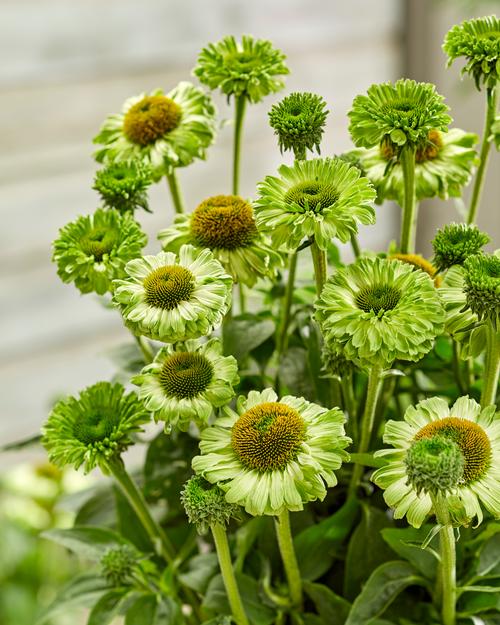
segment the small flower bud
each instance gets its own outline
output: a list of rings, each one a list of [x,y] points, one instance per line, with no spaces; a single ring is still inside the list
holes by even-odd
[[[226,526],[231,518],[238,518],[240,509],[239,506],[228,503],[225,499],[224,493],[217,485],[213,485],[200,476],[195,475],[187,481],[181,494],[181,499],[190,523],[195,524],[199,533],[202,534],[206,533],[211,526],[218,524]]]

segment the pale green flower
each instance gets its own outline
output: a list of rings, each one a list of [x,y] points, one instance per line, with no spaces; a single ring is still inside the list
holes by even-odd
[[[353,264],[339,269],[327,281],[320,297],[316,303],[316,318],[319,322],[327,345],[340,343],[347,358],[367,369],[375,364],[388,369],[395,360],[418,361],[431,350],[435,339],[442,332],[444,324],[444,313],[439,296],[430,277],[422,271],[415,271],[412,265],[396,260],[376,258],[363,258]]]
[[[199,250],[187,244],[180,248],[178,256],[171,252],[161,252],[155,256],[145,256],[128,263],[125,268],[127,279],[115,281],[114,301],[119,307],[126,324],[135,334],[170,343],[207,335],[212,329],[220,324],[230,304],[232,281],[209,250]]]
[[[258,186],[259,196],[254,206],[258,228],[269,235],[276,248],[296,249],[304,238],[313,237],[321,249],[326,249],[334,237],[346,243],[353,233],[357,233],[358,223],[371,224],[375,223],[375,214],[372,205],[375,195],[375,191],[367,179],[360,176],[359,170],[338,158],[328,158],[294,162],[293,166],[282,165],[278,171],[280,177],[269,176]]]
[[[158,237],[165,251],[177,251],[181,245],[187,243],[198,247],[210,249],[235,282],[240,282],[252,287],[258,278],[274,275],[278,266],[284,264],[281,255],[274,250],[257,228],[251,205],[239,196],[227,195],[217,195],[204,200],[191,215],[179,215],[172,226],[160,231]]]
[[[349,457],[345,450],[351,440],[344,435],[344,415],[337,407],[330,410],[308,402],[304,399],[287,396],[279,400],[272,388],[261,392],[251,391],[247,398],[239,397],[236,412],[226,406],[223,411],[226,415],[217,419],[215,425],[202,431],[200,445],[201,455],[194,458],[192,464],[194,470],[212,483],[217,483],[226,494],[226,501],[243,506],[252,515],[277,515],[286,510],[302,510],[306,502],[325,498],[327,486],[332,487],[338,482],[334,472]]]
[[[109,116],[104,123],[93,142],[104,145],[94,154],[98,162],[128,161],[139,161],[151,167],[157,177],[171,172],[173,168],[189,165],[195,158],[204,159],[206,150],[214,141],[216,129],[216,112],[211,98],[200,89],[187,82],[182,82],[166,95],[161,89],[129,98],[124,104],[121,113]]]
[[[214,338],[205,343],[193,340],[166,346],[159,351],[153,362],[144,367],[140,374],[132,378],[132,382],[140,387],[138,393],[147,408],[152,412],[155,419],[165,421],[166,428],[176,426],[183,430],[187,429],[192,419],[201,426],[205,426],[215,407],[219,407],[228,403],[235,394],[233,387],[239,382],[237,361],[233,356],[223,357],[221,342]]]
[[[466,397],[460,397],[450,409],[445,400],[435,397],[408,408],[402,421],[388,421],[385,427],[384,442],[395,448],[376,451],[375,456],[385,458],[388,463],[373,473],[372,480],[385,491],[384,498],[388,506],[392,508],[396,519],[406,517],[409,523],[415,527],[420,527],[432,510],[431,494],[439,494],[447,500],[458,497],[467,517],[471,520],[476,516],[478,525],[483,519],[482,505],[495,517],[500,517],[500,420],[495,417],[495,407],[491,406],[483,410],[475,401]],[[456,444],[463,460],[458,463],[456,453],[444,441]]]

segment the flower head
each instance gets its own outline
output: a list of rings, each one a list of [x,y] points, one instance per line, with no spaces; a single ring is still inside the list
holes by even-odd
[[[150,420],[150,414],[135,393],[126,394],[122,385],[100,382],[83,390],[77,398],[71,397],[61,400],[54,406],[42,431],[43,436],[42,441],[48,452],[50,461],[60,467],[71,464],[77,470],[83,463],[86,473],[98,465],[105,469],[107,463],[117,459],[120,455],[132,442],[130,434],[141,431],[141,425]]]
[[[436,92],[435,86],[429,83],[420,83],[407,79],[400,79],[394,85],[390,83],[376,84],[370,87],[366,95],[360,95],[355,98],[349,115],[351,123],[349,129],[354,143],[358,146],[370,148],[384,144],[397,152],[405,145],[413,146],[418,149],[428,145],[430,131],[446,131],[451,119],[447,113],[448,109],[443,97]]]
[[[278,265],[282,264],[282,257],[268,243],[257,227],[251,205],[239,196],[227,195],[217,195],[204,200],[191,215],[181,215],[176,218],[174,225],[159,232],[158,236],[164,250],[176,250],[183,244],[188,243],[197,247],[210,249],[235,282],[240,282],[252,287],[258,278],[274,274]]]
[[[209,333],[213,327],[220,324],[230,304],[232,280],[209,250],[199,250],[187,244],[180,248],[178,255],[171,252],[161,252],[155,256],[146,256],[129,262],[125,268],[126,278],[115,282],[114,300],[121,310],[125,323],[135,334],[170,343],[203,336]]]
[[[121,586],[131,583],[133,574],[138,562],[138,552],[130,545],[125,544],[107,549],[102,556],[100,562],[102,574],[109,583],[114,586]]]
[[[316,150],[320,154],[320,145],[328,110],[326,110],[326,103],[322,97],[311,93],[292,93],[277,104],[272,107],[269,113],[269,122],[278,137],[279,145],[281,151],[293,150],[296,156],[302,153],[305,157],[306,150]]]
[[[198,62],[192,73],[211,89],[219,88],[222,93],[228,96],[245,96],[253,103],[261,101],[264,96],[277,92],[284,87],[284,81],[278,76],[287,75],[289,71],[284,62],[286,56],[273,46],[271,42],[244,35],[240,43],[232,36],[227,36],[218,42],[210,44],[202,50],[198,58]]]
[[[160,177],[174,168],[188,165],[196,158],[204,159],[206,148],[210,146],[214,139],[216,126],[216,112],[211,98],[200,89],[187,82],[182,82],[166,95],[160,90],[130,98],[124,104],[121,113],[109,116],[93,142],[104,145],[95,154],[96,160],[100,162],[129,161],[140,161],[153,169],[155,177]]]
[[[53,243],[53,260],[57,263],[59,276],[65,283],[74,282],[77,288],[83,293],[95,292],[101,295],[112,290],[112,281],[125,275],[124,268],[127,262],[141,255],[142,248],[146,245],[147,238],[131,214],[121,214],[115,210],[98,209],[93,215],[82,216],[60,229],[59,236]]]
[[[464,289],[464,272],[463,267],[456,265],[449,268],[446,273],[438,291],[443,304],[445,315],[445,332],[451,335],[454,340],[466,345],[471,335],[471,329],[478,321],[478,316],[467,307]]]
[[[153,173],[150,167],[139,162],[121,162],[110,164],[96,173],[93,188],[97,190],[107,208],[116,208],[119,212],[133,211],[137,208],[142,208],[149,212],[147,190],[152,182]]]
[[[219,407],[229,402],[235,394],[233,387],[239,382],[237,362],[233,356],[223,357],[221,342],[215,338],[201,344],[195,340],[166,346],[159,351],[152,363],[143,368],[142,372],[133,378],[132,382],[140,387],[138,393],[147,408],[152,412],[155,419],[165,421],[168,426],[177,426],[181,429],[186,429],[192,419],[199,424],[205,426],[215,407]]]
[[[338,408],[330,410],[308,402],[302,398],[287,396],[279,400],[271,388],[261,392],[251,391],[247,398],[240,397],[237,403],[237,413],[227,407],[223,409],[226,415],[218,419],[215,425],[202,431],[200,445],[201,455],[193,459],[192,468],[211,483],[217,483],[225,493],[227,502],[241,505],[252,515],[276,515],[285,510],[302,510],[305,502],[326,497],[326,486],[333,486],[338,482],[334,473],[349,456],[344,450],[351,441],[344,434],[344,416]]]
[[[483,410],[475,401],[466,397],[460,397],[450,409],[443,399],[435,397],[408,408],[402,421],[388,421],[385,427],[384,442],[395,448],[377,451],[375,456],[387,458],[387,464],[373,473],[372,480],[383,489],[386,503],[392,508],[396,519],[406,516],[409,523],[415,527],[420,527],[432,509],[431,495],[439,494],[451,501],[451,497],[458,497],[469,519],[477,517],[479,524],[483,517],[481,504],[496,517],[500,517],[500,421],[495,418],[495,407],[491,406]]]
[[[477,142],[477,135],[455,128],[446,133],[435,130],[429,131],[426,143],[422,143],[416,150],[415,178],[416,196],[418,200],[438,196],[443,199],[461,196],[463,188],[470,182],[474,167],[477,163],[477,156],[474,146]],[[402,204],[404,187],[402,166],[398,160],[398,148],[389,140],[385,140],[379,145],[368,149],[360,148],[352,152],[359,158],[367,176],[377,190],[377,202],[381,203],[384,199],[395,200]]]
[[[325,249],[334,237],[346,243],[353,233],[357,232],[358,223],[373,224],[375,220],[374,210],[371,204],[375,197],[375,191],[367,179],[360,176],[359,170],[337,158],[327,158],[296,162],[292,167],[282,165],[278,170],[280,177],[269,176],[258,186],[259,196],[255,206],[257,224],[262,231],[269,234],[276,248],[284,247],[294,251],[304,238],[314,236],[316,242],[321,249]]]
[[[482,83],[489,88],[493,88],[500,78],[500,21],[495,15],[463,21],[460,25],[454,25],[446,35],[442,48],[448,57],[448,66],[452,64],[455,59],[462,57],[466,59],[466,64],[461,73],[467,73],[473,77],[477,88],[480,89]]]
[[[400,261],[377,258],[362,258],[358,262],[340,269],[329,278],[316,305],[316,317],[322,329],[326,344],[340,343],[343,347],[347,358],[366,368],[376,365],[389,368],[395,360],[418,361],[431,349],[435,338],[443,331],[444,314],[440,298],[429,276],[422,271],[415,271],[411,265]]]
[[[341,344],[331,341],[329,344],[324,343],[321,355],[322,371],[325,377],[332,377],[338,379],[340,379],[353,372],[354,367],[353,363],[346,357],[345,352]]]
[[[486,319],[492,324],[494,328],[498,328],[500,319],[500,257],[495,255],[483,254],[477,254],[468,258],[464,263],[464,289],[467,306],[477,315],[480,320]]]
[[[232,518],[240,518],[241,514],[241,510],[239,506],[227,502],[223,491],[216,485],[212,484],[200,476],[196,475],[188,479],[181,494],[181,499],[190,523],[195,524],[200,534],[205,534],[211,526],[218,525],[226,526]]]
[[[468,257],[480,253],[483,246],[489,242],[490,238],[487,234],[482,232],[474,225],[461,224],[452,223],[437,231],[436,235],[432,243],[434,251],[434,263],[439,271],[443,271],[455,265],[462,265]]]
[[[440,286],[441,282],[441,277],[436,276],[437,270],[433,265],[433,264],[418,254],[411,254],[395,253],[388,256],[389,260],[399,260],[412,266],[416,270],[421,270],[428,274],[433,280],[436,287]]]

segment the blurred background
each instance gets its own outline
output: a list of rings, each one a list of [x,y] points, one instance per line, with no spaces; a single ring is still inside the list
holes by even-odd
[[[3,222],[0,231],[0,372],[1,390],[0,445],[37,434],[54,399],[111,376],[114,368],[108,352],[129,339],[118,315],[104,309],[92,295],[83,296],[71,285],[62,285],[51,262],[51,243],[64,223],[98,208],[98,195],[91,189],[95,168],[92,141],[106,115],[119,111],[126,97],[159,87],[168,91],[180,80],[188,79],[201,47],[226,35],[248,33],[271,40],[286,53],[291,72],[284,91],[249,109],[245,125],[242,192],[252,198],[257,182],[275,171],[282,160],[266,115],[272,104],[290,91],[305,90],[323,95],[331,109],[322,154],[338,153],[350,148],[346,114],[355,95],[365,92],[370,84],[405,77],[435,83],[450,105],[456,126],[480,133],[483,125],[484,94],[476,91],[469,80],[460,81],[459,63],[447,71],[441,45],[445,32],[461,19],[493,13],[499,1],[423,0],[329,0],[202,0],[0,0],[0,210]],[[44,462],[44,450],[31,449],[0,454],[0,517],[20,519],[31,532],[55,522],[50,502],[59,488],[64,490],[63,477],[45,474],[42,463],[31,470],[19,462]],[[206,162],[198,162],[179,174],[188,207],[192,209],[206,196],[229,191],[232,129],[225,124]],[[497,241],[499,232],[500,158],[493,148],[479,224]],[[422,204],[418,247],[427,255],[436,228],[459,217],[453,202],[430,202]],[[378,207],[376,226],[361,228],[361,244],[382,251],[399,232],[399,211],[393,206]],[[172,221],[173,211],[166,184],[159,184],[151,192],[152,215],[142,214],[141,220],[150,237],[148,251],[158,251],[155,233]],[[40,494],[39,473],[52,484],[46,503],[35,502],[41,513],[28,512],[35,493]],[[31,554],[29,546],[14,555],[15,568],[0,565],[0,582]],[[13,601],[0,593],[0,622],[10,625],[6,605]],[[231,110],[223,99],[216,97],[221,120],[231,118]],[[32,622],[18,617],[15,625]],[[5,541],[0,530],[0,554]],[[11,504],[21,496],[21,507]]]

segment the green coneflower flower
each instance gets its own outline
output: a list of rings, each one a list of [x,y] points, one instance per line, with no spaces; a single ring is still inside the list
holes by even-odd
[[[467,306],[477,315],[480,320],[487,319],[496,330],[499,326],[500,314],[500,257],[495,255],[483,254],[477,254],[468,258],[464,263],[464,290]]]
[[[461,196],[463,187],[470,182],[474,167],[477,163],[477,156],[474,146],[478,140],[477,135],[458,129],[452,129],[445,133],[435,130],[429,131],[426,144],[420,144],[415,153],[415,190],[417,200],[438,196],[443,199]],[[391,141],[383,140],[381,145],[367,149],[360,148],[353,153],[359,158],[366,175],[374,185],[377,191],[377,202],[381,203],[384,199],[395,200],[401,204],[403,200],[404,181],[401,163],[397,159],[398,150]]]
[[[175,220],[173,226],[160,231],[158,236],[164,250],[176,251],[182,244],[188,243],[198,247],[210,249],[235,282],[240,282],[252,287],[258,278],[275,274],[277,267],[283,263],[282,257],[268,243],[257,227],[251,205],[241,197],[230,195],[217,195],[204,200],[191,215],[180,215]]]
[[[79,398],[69,397],[60,401],[54,406],[42,431],[42,442],[48,452],[50,461],[60,467],[71,464],[76,470],[83,464],[87,473],[99,464],[103,469],[111,461],[116,459],[132,442],[130,435],[135,432],[142,431],[141,425],[150,421],[150,414],[135,393],[126,394],[122,385],[100,382],[81,391]]]
[[[133,583],[133,574],[138,562],[140,554],[130,545],[125,544],[111,548],[105,551],[101,558],[100,562],[102,574],[109,583],[113,586],[121,586]]]
[[[110,164],[106,167],[96,172],[93,188],[98,191],[106,207],[116,209],[121,212],[132,211],[140,207],[149,212],[147,191],[153,180],[153,173],[151,168],[139,162],[120,162]]]
[[[216,128],[216,112],[211,98],[200,89],[187,82],[182,82],[166,95],[161,89],[130,98],[124,104],[121,113],[109,116],[93,141],[104,146],[95,153],[95,157],[98,162],[129,161],[140,161],[152,168],[156,177],[170,173],[173,168],[189,165],[195,158],[204,159],[206,150],[214,140]]]
[[[114,210],[99,209],[92,215],[82,216],[60,229],[59,236],[53,243],[53,260],[57,263],[59,276],[65,283],[74,282],[77,288],[83,293],[95,292],[101,295],[112,290],[112,281],[125,275],[124,268],[127,262],[141,255],[142,248],[147,244],[147,238],[131,214],[121,214]]]
[[[477,88],[481,89],[481,83],[490,88],[494,87],[500,78],[500,21],[495,15],[463,21],[460,25],[454,25],[446,35],[442,48],[448,57],[448,67],[452,64],[455,59],[464,57],[467,62],[461,73],[467,73],[473,77]]]
[[[310,93],[292,93],[277,104],[272,107],[269,113],[269,122],[278,137],[279,145],[281,151],[293,150],[295,154],[304,157],[307,150],[315,150],[320,154],[320,145],[328,112],[326,108],[326,103],[321,96]]]
[[[438,291],[442,301],[445,313],[445,332],[449,333],[455,340],[466,345],[470,337],[470,332],[473,327],[478,321],[478,316],[467,307],[464,289],[464,274],[463,267],[457,265],[448,269]]]
[[[232,280],[224,271],[222,266],[209,250],[199,250],[189,245],[185,245],[180,248],[178,255],[170,252],[161,252],[155,256],[146,256],[129,262],[125,268],[127,279],[115,281],[114,300],[121,310],[125,323],[135,334],[170,343],[207,335],[214,327],[220,324],[230,304]]]
[[[237,403],[237,413],[226,406],[223,410],[227,416],[218,419],[215,425],[202,431],[200,445],[201,455],[194,458],[192,464],[194,470],[212,483],[217,483],[226,494],[226,501],[243,506],[252,515],[277,515],[286,510],[302,510],[305,502],[326,497],[326,486],[332,487],[338,482],[334,473],[349,456],[344,450],[351,441],[344,434],[344,414],[337,408],[330,410],[308,402],[302,398],[287,396],[279,400],[272,388],[261,392],[251,391],[247,398],[240,397]]]
[[[241,516],[241,510],[239,506],[227,502],[223,491],[216,485],[212,484],[200,476],[195,475],[186,482],[181,493],[181,500],[185,509],[189,522],[195,525],[199,534],[205,534],[213,525],[220,525],[224,527],[228,525],[229,521],[233,518],[239,519]]]
[[[431,349],[435,338],[442,332],[444,324],[444,313],[439,296],[430,277],[421,271],[415,271],[411,265],[400,261],[377,258],[363,258],[353,264],[339,269],[327,281],[320,297],[316,303],[316,317],[322,329],[326,344],[339,342],[342,346],[347,358],[366,368],[376,365],[389,368],[395,360],[418,361]]]
[[[387,458],[387,464],[373,473],[372,480],[385,491],[384,498],[388,506],[394,509],[394,517],[398,519],[406,516],[409,523],[415,527],[420,527],[432,509],[431,495],[439,493],[445,500],[458,497],[469,519],[477,518],[479,524],[483,519],[482,505],[495,517],[500,517],[500,421],[495,418],[495,407],[491,406],[483,410],[475,401],[466,397],[460,397],[450,409],[444,400],[436,397],[428,399],[408,408],[402,421],[388,421],[385,427],[384,442],[395,448],[377,451],[374,456]]]
[[[428,274],[433,279],[435,287],[439,287],[442,281],[440,276],[436,276],[437,270],[433,264],[418,254],[409,254],[395,253],[388,256],[389,260],[397,260],[409,264],[416,270],[421,270]]]
[[[434,263],[439,271],[443,271],[455,265],[463,265],[465,261],[468,257],[479,253],[484,245],[490,241],[490,237],[485,233],[482,232],[474,225],[452,223],[447,225],[442,229],[437,231],[436,235],[432,242],[434,253]]]
[[[320,249],[326,249],[334,237],[346,243],[353,233],[357,232],[358,223],[371,224],[375,223],[375,214],[371,204],[375,197],[375,192],[368,180],[360,176],[358,169],[337,158],[297,161],[292,167],[282,165],[278,170],[280,177],[269,176],[258,186],[259,197],[254,206],[258,228],[270,236],[276,248],[283,247],[294,251],[304,238],[313,236]]]
[[[202,344],[194,340],[167,346],[160,350],[152,363],[143,368],[142,373],[132,378],[132,382],[140,387],[138,394],[148,409],[152,412],[155,419],[165,421],[168,426],[177,426],[181,429],[186,429],[192,420],[205,427],[214,407],[219,407],[229,402],[235,394],[233,387],[239,382],[237,361],[233,356],[223,357],[221,342],[215,338]]]
[[[331,342],[328,344],[324,343],[321,355],[322,369],[326,377],[331,377],[339,379],[351,373],[354,369],[354,365],[346,356],[343,348],[339,343]]]
[[[452,121],[443,97],[436,92],[435,86],[429,83],[420,83],[407,79],[402,79],[394,83],[373,84],[368,90],[367,95],[359,95],[354,99],[352,108],[349,113],[350,123],[349,130],[355,145],[367,148],[379,146],[383,143],[397,154],[406,143],[421,149],[429,144],[429,133],[433,131],[447,131],[448,124]]]
[[[264,96],[281,90],[284,86],[283,80],[277,77],[290,73],[284,62],[286,57],[282,52],[273,47],[272,42],[243,35],[241,42],[237,42],[234,36],[227,36],[215,44],[211,43],[200,52],[197,64],[193,71],[200,81],[205,84],[211,89],[219,88],[229,98],[233,96],[245,96],[253,103],[261,101]]]

